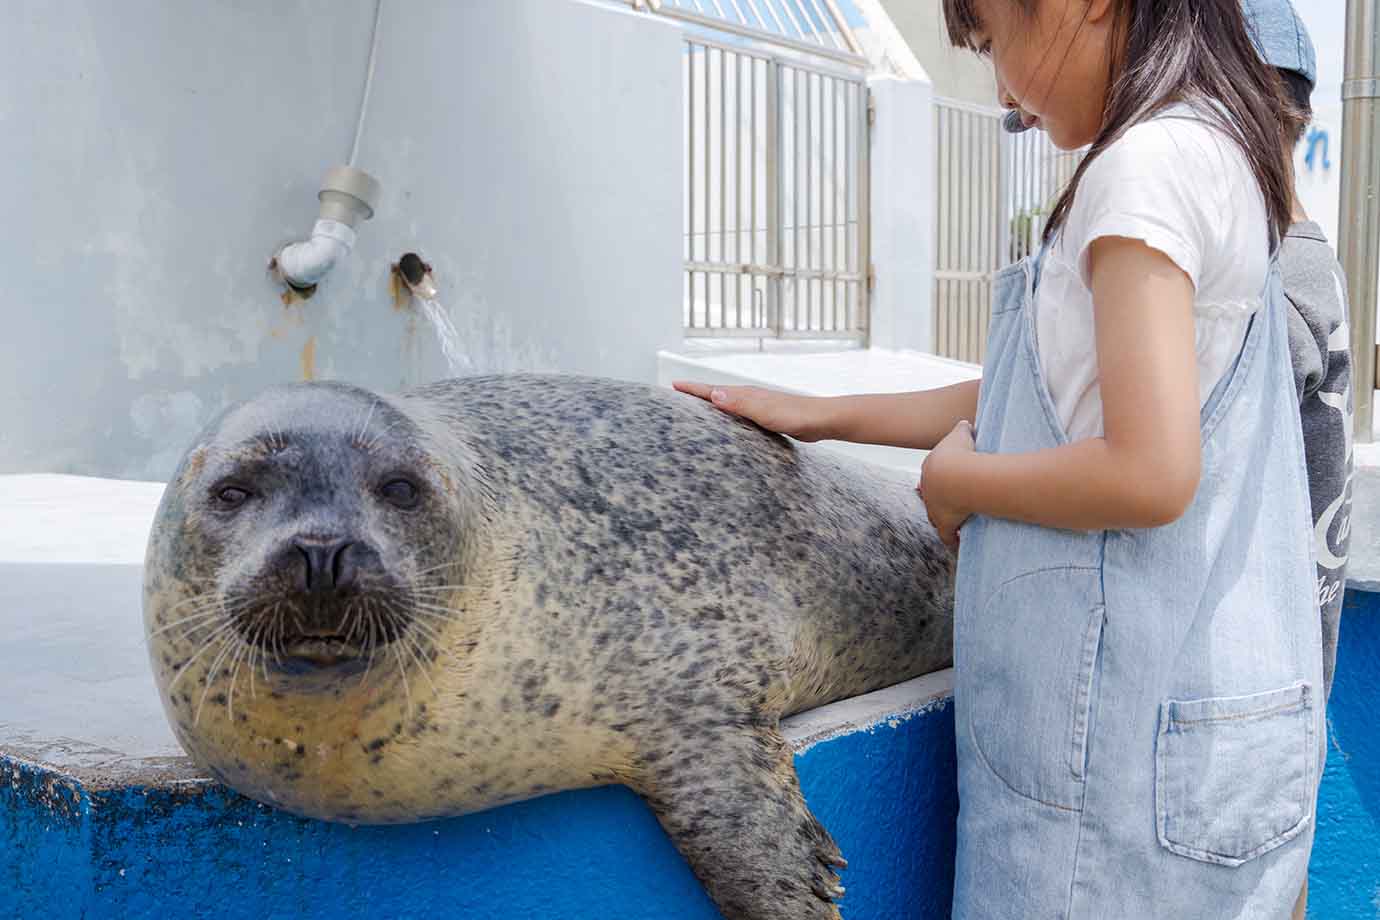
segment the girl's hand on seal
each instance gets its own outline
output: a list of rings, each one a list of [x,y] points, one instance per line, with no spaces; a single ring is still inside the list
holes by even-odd
[[[917,490],[925,504],[929,519],[943,541],[952,550],[957,550],[959,545],[959,529],[972,513],[953,500],[954,491],[949,486],[951,476],[962,467],[967,457],[976,452],[973,429],[968,421],[962,419],[935,447],[926,458],[922,467],[921,480]]]
[[[688,381],[676,381],[672,383],[676,390],[708,401],[721,410],[754,422],[764,429],[786,435],[804,442],[814,442],[828,437],[823,408],[823,400],[751,386],[720,386]]]

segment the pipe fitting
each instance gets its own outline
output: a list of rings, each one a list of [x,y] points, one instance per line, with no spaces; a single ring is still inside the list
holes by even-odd
[[[432,276],[431,266],[426,263],[414,252],[408,252],[401,257],[396,267],[404,282],[413,295],[424,300],[435,300],[438,294],[438,289]]]
[[[379,182],[362,170],[348,166],[336,166],[327,172],[318,196],[320,202],[319,215],[309,240],[290,244],[282,248],[275,256],[272,263],[288,285],[300,289],[312,289],[330,270],[334,265],[351,251],[356,240],[355,226],[359,220],[369,220],[374,214],[373,206],[380,192]]]
[[[339,221],[353,228],[359,219],[368,220],[375,214],[373,206],[380,193],[380,185],[377,180],[364,171],[353,166],[337,166],[328,170],[318,194],[320,205],[319,218]]]
[[[351,252],[357,235],[349,225],[333,220],[321,219],[316,221],[309,240],[288,245],[281,250],[275,258],[276,267],[289,285],[301,289],[314,287],[330,270],[335,263]]]

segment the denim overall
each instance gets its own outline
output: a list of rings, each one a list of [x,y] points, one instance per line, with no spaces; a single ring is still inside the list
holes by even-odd
[[[1272,265],[1263,309],[1254,317],[1237,360],[1201,412],[1202,468],[1198,494],[1180,520],[1156,529],[1071,532],[977,515],[961,528],[955,623],[955,698],[960,804],[954,911],[957,920],[1288,918],[1306,874],[1323,749],[1322,669],[1300,422],[1290,369],[1282,286]],[[983,452],[1027,452],[1067,443],[1040,368],[1031,306],[1040,264],[1026,261],[1004,270],[994,281],[993,313],[976,422],[977,448]]]

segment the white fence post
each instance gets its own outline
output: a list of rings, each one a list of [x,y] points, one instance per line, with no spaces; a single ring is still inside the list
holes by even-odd
[[[935,162],[934,91],[929,80],[905,80],[879,75],[868,80],[876,111],[871,148],[871,248],[875,282],[872,293],[870,345],[882,348],[933,351],[933,318],[935,197],[936,191]]]

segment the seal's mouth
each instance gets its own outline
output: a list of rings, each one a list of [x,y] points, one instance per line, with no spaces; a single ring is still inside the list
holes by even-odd
[[[361,657],[362,650],[343,635],[325,634],[327,635],[291,635],[283,637],[281,644],[281,652],[287,658],[303,664],[325,667],[355,660]]]

